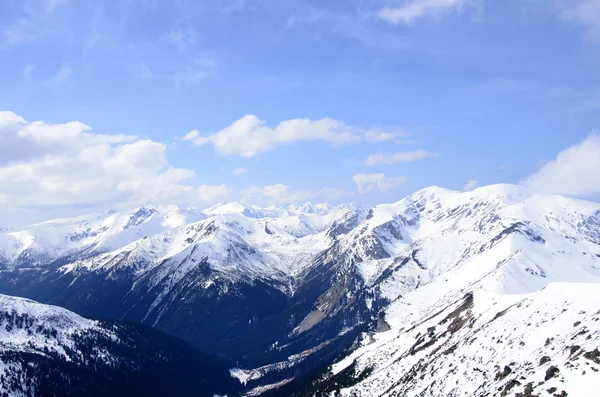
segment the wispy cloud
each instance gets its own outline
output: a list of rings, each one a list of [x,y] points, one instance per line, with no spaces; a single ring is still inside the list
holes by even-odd
[[[176,83],[186,83],[195,84],[200,82],[206,78],[217,73],[218,65],[216,58],[209,56],[199,56],[194,59],[180,71],[174,73],[173,78]]]
[[[407,181],[407,178],[403,176],[397,177],[387,177],[384,173],[370,174],[361,173],[353,176],[353,180],[357,186],[359,193],[364,194],[374,191],[385,192],[393,189],[403,184]]]
[[[170,28],[168,36],[168,40],[172,43],[176,45],[180,50],[184,50],[188,47],[192,45],[196,42],[196,32],[193,27],[188,25],[183,27],[180,23]]]
[[[63,62],[63,63],[60,68],[48,81],[49,84],[56,85],[60,85],[66,81],[72,74],[72,70],[70,62]]]
[[[439,157],[440,153],[430,152],[424,149],[420,149],[413,151],[409,151],[399,152],[388,154],[378,153],[368,156],[365,162],[366,165],[371,166],[382,164],[407,163],[429,158]]]
[[[592,44],[600,44],[600,1],[596,0],[569,0],[565,1],[555,1],[556,8],[559,14],[564,20],[580,25],[586,29],[586,40]]]
[[[240,199],[244,202],[249,202],[266,205],[277,204],[284,204],[296,202],[303,202],[308,200],[329,201],[333,201],[342,199],[353,196],[355,192],[349,192],[343,189],[337,188],[303,189],[293,189],[289,186],[285,184],[274,184],[261,187],[253,186],[240,190]]]
[[[45,9],[48,14],[51,14],[55,12],[57,8],[66,3],[68,1],[66,0],[45,0],[44,5]]]
[[[394,24],[401,24],[399,23],[409,24],[413,22],[417,19],[428,15],[437,17],[449,13],[460,13],[468,6],[472,5],[479,0],[412,0],[400,6],[392,7],[386,7],[380,10],[377,14],[379,18]]]
[[[409,44],[405,39],[396,34],[380,27],[373,23],[372,11],[359,8],[343,11],[316,7],[299,2],[295,4],[289,11],[291,15],[287,19],[281,34],[284,34],[290,30],[306,28],[313,36],[319,39],[324,34],[332,34],[347,39],[355,41],[367,47],[391,51],[408,49]]]
[[[233,175],[240,175],[249,171],[244,167],[239,167],[237,168],[236,168],[232,171]]]
[[[32,72],[35,70],[35,66],[31,65],[26,65],[23,69],[21,73],[22,76],[27,79],[31,77]]]
[[[479,181],[477,180],[469,180],[465,185],[463,189],[463,190],[468,192],[473,190],[479,186]]]
[[[54,12],[67,0],[45,0],[37,2],[22,2],[22,6],[10,24],[4,24],[0,33],[0,48],[6,48],[18,46],[35,42],[49,36],[54,33],[53,16]]]
[[[410,135],[404,131],[400,130],[396,131],[372,130],[367,130],[363,132],[366,141],[372,143],[380,143],[384,142],[391,141],[395,143],[408,143],[411,141],[398,139],[405,137],[409,137]]]
[[[12,47],[33,42],[39,37],[34,28],[35,22],[30,18],[23,18],[18,20],[13,24],[4,28],[2,32],[2,39],[0,43],[0,47]]]

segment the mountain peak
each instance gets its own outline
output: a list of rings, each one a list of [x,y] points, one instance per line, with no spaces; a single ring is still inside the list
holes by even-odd
[[[479,198],[486,199],[494,197],[500,198],[508,202],[519,202],[535,194],[531,189],[520,185],[510,184],[494,184],[480,187],[470,191],[461,191],[448,189],[437,186],[432,186],[421,189],[406,198],[414,200],[436,201],[440,200],[449,203],[455,200]]]
[[[521,185],[502,183],[504,184],[495,184],[479,187],[471,191],[466,193],[474,195],[496,196],[500,196],[505,197],[511,199],[523,199],[529,197],[535,193],[530,189]]]

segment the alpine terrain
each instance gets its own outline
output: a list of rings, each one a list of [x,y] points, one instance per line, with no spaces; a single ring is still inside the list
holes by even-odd
[[[0,384],[3,395],[20,396],[74,395],[81,396],[112,396],[151,395],[212,396],[217,392],[235,392],[241,388],[229,378],[228,363],[198,352],[182,341],[140,325],[88,320],[62,308],[42,304],[22,298],[0,295]]]
[[[11,383],[2,382],[3,392],[16,393],[48,386],[36,380],[23,383],[25,371],[46,374],[49,360],[62,361],[61,379],[80,376],[81,372],[97,365],[99,378],[128,383],[129,374],[150,372],[167,362],[207,362],[218,356],[236,387],[221,378],[221,364],[210,367],[223,395],[467,396],[583,396],[600,387],[600,204],[551,195],[539,195],[517,185],[491,185],[463,193],[435,187],[425,188],[397,202],[367,207],[355,205],[301,204],[260,208],[240,203],[219,204],[204,211],[149,204],[131,211],[119,211],[55,220],[23,227],[3,226],[0,236],[0,293],[32,299],[2,297],[3,322],[0,331],[3,376],[11,378]],[[114,368],[129,361],[128,370],[114,376]],[[164,343],[164,353],[149,347]],[[205,354],[192,348],[171,337],[180,338]],[[130,323],[156,328],[157,332]],[[85,320],[82,316],[110,321]]]

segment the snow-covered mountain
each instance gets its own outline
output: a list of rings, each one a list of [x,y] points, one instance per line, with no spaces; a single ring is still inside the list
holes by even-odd
[[[600,385],[598,350],[600,346],[600,272],[599,205],[557,196],[533,195],[520,187],[501,185],[482,188],[469,193],[458,193],[435,188],[422,190],[397,203],[373,208],[363,225],[347,235],[344,251],[360,257],[359,261],[349,260],[349,266],[357,266],[367,288],[376,296],[389,302],[378,313],[379,333],[363,333],[358,348],[332,367],[324,377],[313,385],[312,392],[359,396],[441,396],[533,395],[550,390],[557,395],[586,395]],[[550,375],[556,368],[562,371],[561,375]]]
[[[213,396],[217,392],[235,392],[239,387],[229,376],[226,363],[196,351],[184,342],[145,327],[100,321],[89,320],[60,307],[41,304],[27,299],[0,295],[0,394],[14,396],[72,395],[146,395],[150,394],[199,395]]]
[[[423,316],[404,328],[395,328],[382,333],[365,335],[357,349],[332,366],[324,376],[313,384],[310,392],[315,395],[366,396],[522,396],[592,396],[600,387],[600,283],[552,283],[542,290],[527,294],[499,294],[479,289],[470,292],[460,299]]]
[[[27,226],[0,231],[0,267],[11,268],[23,266],[28,267],[48,264],[59,258],[74,254],[82,257],[86,257],[120,248],[145,236],[154,235],[178,226],[204,219],[206,215],[194,210],[182,210],[174,206],[165,206],[147,205],[130,211],[118,212],[113,210],[107,213],[86,215],[74,218],[58,219]]]
[[[235,360],[239,368],[234,372],[252,390],[289,393],[351,346],[357,337],[362,343],[403,337],[401,333],[444,308],[460,304],[466,295],[482,301],[497,295],[499,301],[515,294],[531,294],[533,300],[543,302],[545,294],[537,293],[552,283],[600,283],[600,204],[550,195],[539,195],[515,185],[492,185],[469,192],[457,192],[435,187],[423,189],[395,203],[365,208],[353,205],[301,204],[260,208],[239,203],[220,204],[202,212],[167,207],[149,206],[126,212],[48,222],[0,234],[5,270],[0,272],[0,291],[63,306],[86,316],[138,321],[182,338],[199,347]],[[413,395],[407,388],[400,395]],[[77,232],[85,237],[71,239]],[[363,333],[390,330],[380,334]]]

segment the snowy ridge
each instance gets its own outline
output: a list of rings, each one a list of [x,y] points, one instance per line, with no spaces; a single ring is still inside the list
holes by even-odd
[[[333,392],[350,396],[398,396],[409,395],[432,396],[541,395],[549,390],[555,395],[584,396],[599,386],[600,310],[597,297],[600,290],[600,246],[599,233],[600,204],[549,195],[535,195],[517,186],[496,185],[461,193],[438,188],[424,189],[396,203],[372,208],[363,222],[341,239],[342,252],[351,252],[345,259],[350,268],[355,267],[368,289],[389,302],[379,313],[385,332],[364,334],[360,347],[331,368],[331,373],[313,386],[322,393]]]
[[[280,280],[287,283],[287,278],[309,263],[303,260],[312,256],[327,246],[327,241],[317,234],[298,238],[285,230],[293,222],[302,222],[302,217],[266,218],[255,219],[236,212],[224,212],[195,223],[172,228],[153,236],[144,237],[116,250],[74,262],[62,267],[63,272],[75,272],[130,268],[138,276],[142,276],[160,265],[161,269],[156,272],[154,285],[168,275],[174,277],[171,281],[176,282],[204,261],[210,263],[212,269],[233,280],[251,280],[258,277]]]
[[[0,352],[9,351],[40,352],[55,352],[68,359],[65,348],[72,348],[74,344],[73,339],[74,335],[82,335],[85,331],[104,332],[96,321],[86,319],[65,309],[55,306],[41,304],[34,301],[22,298],[0,295]]]
[[[0,294],[0,394],[9,396],[82,395],[94,394],[99,396],[132,395],[153,395],[212,396],[218,394],[239,394],[240,386],[229,375],[226,363],[215,357],[207,356],[195,350],[180,340],[153,330],[133,324],[89,320],[60,307],[42,304],[26,299]]]
[[[38,380],[33,374],[38,365],[19,357],[34,357],[68,363],[101,361],[105,365],[111,366],[118,358],[111,355],[105,346],[97,346],[92,352],[82,347],[82,342],[87,340],[104,339],[118,343],[119,339],[114,330],[104,328],[96,321],[89,320],[60,307],[42,304],[26,299],[4,295],[0,295],[0,377],[4,380],[0,385],[0,391],[16,396],[26,396],[40,393],[36,386]]]
[[[42,265],[62,256],[70,254],[100,253],[122,248],[144,237],[151,237],[189,225],[207,218],[235,218],[248,220],[240,227],[248,227],[248,221],[252,220],[267,231],[277,231],[285,238],[290,236],[296,239],[317,234],[325,230],[338,218],[356,206],[346,205],[335,207],[325,204],[312,205],[312,204],[272,207],[264,209],[239,203],[229,203],[214,206],[203,212],[180,209],[175,206],[158,206],[149,204],[129,211],[119,212],[113,211],[103,214],[94,214],[71,218],[54,220],[28,226],[14,230],[0,230],[0,264],[10,268],[24,264],[28,266]]]
[[[443,283],[434,289],[443,294],[454,288],[459,289],[474,281],[496,292],[523,293],[539,290],[552,281],[579,281],[600,280],[600,253],[597,235],[599,229],[600,205],[556,196],[527,195],[525,191],[513,186],[490,186],[467,193],[452,192],[437,188],[424,189],[395,204],[373,207],[364,222],[343,238],[341,251],[353,253],[350,257],[368,285],[376,286],[385,298],[394,300],[410,291],[436,280],[443,274],[446,281],[457,278],[455,285]]]
[[[116,249],[149,235],[154,235],[168,229],[202,219],[204,215],[196,211],[190,210],[182,210],[174,206],[161,206],[147,205],[130,211],[120,212],[111,211],[107,213],[86,215],[74,218],[60,219],[39,223],[15,230],[0,232],[0,266],[9,268],[23,266],[34,266],[46,264],[62,256],[72,254],[91,255]]]
[[[365,337],[361,347],[332,367],[329,380],[346,375],[356,379],[355,385],[339,390],[341,396],[394,396],[401,395],[444,396],[467,395],[471,396],[508,395],[527,392],[542,395],[548,390],[557,395],[585,396],[600,386],[600,302],[597,298],[600,291],[600,284],[593,283],[583,284],[550,284],[542,291],[521,295],[505,295],[476,290],[450,305],[440,308],[434,315],[422,318],[404,328]]]

